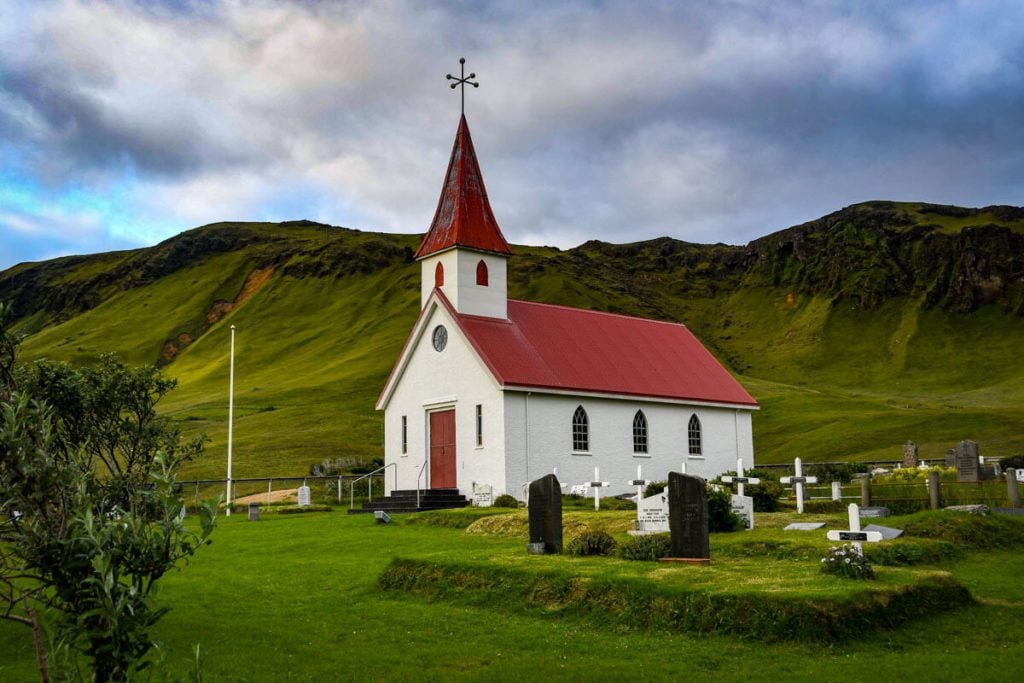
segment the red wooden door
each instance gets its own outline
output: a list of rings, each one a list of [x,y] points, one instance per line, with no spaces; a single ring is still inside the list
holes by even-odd
[[[430,438],[430,488],[456,488],[455,410],[429,413]]]

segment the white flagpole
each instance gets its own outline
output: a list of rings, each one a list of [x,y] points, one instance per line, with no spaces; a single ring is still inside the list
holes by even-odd
[[[226,494],[226,515],[230,516],[231,512],[232,496],[231,483],[232,485],[232,446],[233,424],[233,396],[234,374],[234,355],[235,325],[231,325],[230,360],[229,389],[229,407],[228,426],[227,449],[227,471]]]

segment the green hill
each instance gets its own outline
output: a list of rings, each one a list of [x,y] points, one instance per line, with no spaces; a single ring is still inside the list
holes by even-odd
[[[976,439],[987,456],[1024,452],[1024,273],[1024,209],[1002,206],[979,209],[869,201],[740,246],[691,244],[667,238],[622,245],[592,241],[570,250],[519,246],[510,263],[509,288],[512,297],[684,321],[736,374],[763,406],[754,421],[757,461],[897,459],[901,442],[915,439],[926,458],[938,458],[960,438]],[[207,454],[186,475],[222,477],[226,438],[229,325],[237,326],[235,476],[302,475],[314,461],[341,456],[368,458],[381,455],[381,420],[372,405],[419,311],[419,267],[411,258],[421,236],[377,234],[299,221],[276,224],[219,223],[188,231],[151,248],[22,264],[0,273],[0,297],[12,303],[24,339],[22,358],[49,357],[79,363],[111,350],[133,363],[159,363],[181,382],[162,409],[212,437]]]

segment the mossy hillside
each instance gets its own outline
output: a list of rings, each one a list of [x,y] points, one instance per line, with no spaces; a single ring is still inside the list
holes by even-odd
[[[228,325],[238,325],[235,452],[236,476],[299,474],[323,457],[380,455],[381,424],[372,406],[418,312],[419,265],[411,260],[417,235],[384,235],[298,222],[283,224],[218,224],[187,232],[154,248],[17,266],[0,275],[0,287],[23,306],[24,358],[47,357],[83,362],[101,352],[114,350],[133,363],[159,361],[167,341],[189,335],[165,368],[182,383],[166,400],[164,409],[185,420],[189,432],[206,431],[213,437],[206,458],[185,474],[220,477],[226,448]],[[966,314],[928,301],[931,288],[899,290],[870,306],[821,280],[828,267],[817,267],[815,278],[793,275],[765,281],[762,275],[780,260],[819,260],[813,250],[757,261],[766,246],[694,245],[666,238],[624,245],[590,242],[568,251],[520,246],[510,264],[510,294],[515,297],[683,321],[728,365],[763,406],[753,419],[758,462],[789,461],[798,453],[805,461],[898,458],[898,446],[909,438],[921,444],[923,457],[935,459],[962,437],[979,441],[985,454],[1024,452],[1024,437],[1016,427],[1024,420],[1024,357],[1015,351],[1024,337],[1024,318],[1012,313],[1013,301],[977,306]],[[842,210],[842,222],[864,221],[841,242],[849,258],[834,267],[854,268],[858,236],[881,230],[887,240],[918,240],[937,231],[960,235],[978,228],[970,213],[949,208],[880,203]],[[245,300],[240,297],[250,274],[271,268],[271,276]],[[1016,214],[993,210],[1001,228],[1018,233]],[[211,308],[238,300],[232,309],[210,322]],[[827,245],[839,244],[822,237],[832,225],[827,221],[810,231]],[[930,222],[935,215],[953,220],[956,230]],[[783,251],[788,238],[784,230],[776,240]],[[907,247],[886,253],[896,259]]]

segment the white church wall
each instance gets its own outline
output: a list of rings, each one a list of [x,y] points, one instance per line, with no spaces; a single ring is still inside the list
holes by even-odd
[[[458,310],[458,289],[456,285],[458,269],[458,253],[461,249],[452,249],[447,251],[429,256],[421,261],[421,308],[425,305],[434,288],[435,282],[435,274],[437,263],[441,263],[444,270],[444,284],[441,289],[454,307]]]
[[[599,467],[601,479],[612,483],[601,495],[614,495],[632,490],[624,482],[635,477],[637,465],[642,465],[644,479],[665,480],[669,471],[679,471],[683,461],[689,474],[710,478],[735,468],[737,457],[742,457],[747,468],[754,463],[750,411],[625,399],[578,397],[539,393],[505,392],[506,473],[508,493],[521,497],[521,484],[551,472],[557,466],[559,482],[571,485],[592,481],[594,466]],[[574,453],[572,447],[572,417],[579,404],[588,412],[590,449],[584,453]],[[637,410],[643,410],[648,424],[648,454],[633,453],[633,420]],[[692,414],[697,415],[702,427],[702,455],[696,458],[688,454],[688,423]]]
[[[464,495],[471,495],[473,483],[492,485],[497,491],[504,485],[504,424],[501,394],[489,373],[472,350],[455,323],[444,309],[437,307],[429,315],[421,336],[414,344],[411,357],[385,411],[385,463],[397,463],[397,488],[391,469],[387,473],[385,490],[416,488],[418,473],[429,453],[428,428],[430,411],[455,408],[457,486]],[[432,332],[438,324],[443,324],[448,331],[448,343],[441,353],[432,347]],[[482,405],[483,429],[483,446],[477,446],[475,407]],[[401,417],[407,416],[407,453],[401,454]],[[420,478],[421,487],[428,480]]]
[[[421,307],[425,304],[434,288],[436,266],[439,261],[444,269],[444,284],[441,289],[457,311],[467,314],[503,318],[507,318],[507,258],[464,249],[452,249],[426,258],[421,261]],[[482,259],[488,268],[488,282],[486,286],[476,284],[477,265]]]

